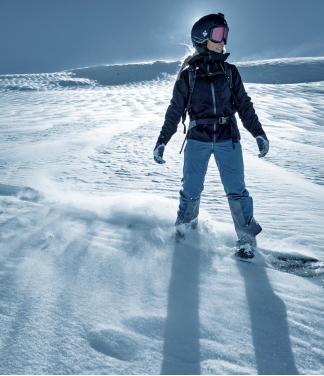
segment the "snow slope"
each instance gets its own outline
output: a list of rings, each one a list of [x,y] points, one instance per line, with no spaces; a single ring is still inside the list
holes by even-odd
[[[178,244],[172,238],[181,182],[182,157],[179,152],[183,138],[181,126],[166,148],[166,165],[160,166],[153,162],[152,153],[170,98],[179,62],[94,67],[50,74],[0,76],[0,135],[0,374],[324,374],[323,270],[284,272],[273,264],[275,251],[298,252],[323,260],[324,173],[323,128],[324,92],[323,57],[242,63],[238,65],[270,142],[270,154],[260,161],[255,141],[245,130],[241,131],[244,154],[246,183],[255,203],[255,216],[264,228],[257,240],[261,251],[252,264],[233,259],[235,235],[225,195],[214,162],[210,162],[202,200],[199,230],[187,234],[187,240]]]

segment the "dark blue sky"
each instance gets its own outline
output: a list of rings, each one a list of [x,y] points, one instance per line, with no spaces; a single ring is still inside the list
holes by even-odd
[[[226,0],[0,0],[0,28],[1,34],[0,49],[1,53],[0,66],[0,74],[23,73],[45,73],[93,65],[181,59],[187,50],[181,43],[190,43],[190,33],[193,23],[199,18],[207,14],[221,12],[225,14],[230,30],[227,51],[231,53],[231,61],[258,59],[306,56],[324,56],[324,21],[324,0]]]

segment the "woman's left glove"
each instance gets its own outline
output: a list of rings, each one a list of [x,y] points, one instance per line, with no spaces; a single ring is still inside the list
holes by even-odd
[[[164,149],[165,149],[165,145],[158,142],[155,147],[154,151],[153,152],[155,162],[156,162],[160,164],[164,164],[165,162],[162,157],[163,157]]]
[[[257,156],[260,158],[264,157],[268,152],[269,150],[269,142],[267,138],[266,134],[262,134],[264,135],[257,136],[256,139],[260,152],[261,153]]]

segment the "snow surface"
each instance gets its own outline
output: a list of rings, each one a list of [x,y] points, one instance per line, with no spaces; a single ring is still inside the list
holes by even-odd
[[[274,266],[274,252],[300,253],[323,261],[324,173],[324,75],[324,58],[302,58],[238,64],[258,114],[270,141],[270,153],[263,159],[257,159],[257,144],[249,133],[242,129],[246,183],[254,199],[255,216],[264,229],[258,238],[260,251],[253,263],[236,261],[233,256],[235,235],[226,198],[214,162],[210,163],[202,199],[198,230],[188,233],[185,242],[175,243],[172,237],[181,183],[182,157],[179,153],[183,138],[181,125],[165,150],[165,166],[154,164],[152,153],[170,98],[179,62],[93,67],[58,73],[0,76],[0,133],[0,374],[324,374],[324,275],[320,269],[287,273]]]

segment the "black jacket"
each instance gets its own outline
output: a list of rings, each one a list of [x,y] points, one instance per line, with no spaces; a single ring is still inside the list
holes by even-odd
[[[229,54],[221,54],[209,51],[195,56],[189,61],[189,64],[198,67],[192,99],[192,106],[189,115],[191,120],[206,119],[205,124],[201,120],[199,125],[191,129],[188,134],[188,138],[200,141],[211,142],[220,142],[232,139],[234,143],[240,136],[236,120],[234,115],[237,111],[245,128],[255,137],[264,134],[264,132],[253,107],[251,99],[246,92],[240,75],[235,65],[226,63],[231,68],[232,76],[233,89],[239,104],[236,108],[234,104],[229,85],[223,74],[210,77],[204,75],[208,73],[222,72],[220,61],[223,65]],[[165,121],[157,141],[166,145],[176,131],[182,115],[187,105],[189,94],[189,74],[187,68],[181,74],[180,78],[176,81],[173,92],[173,97],[165,115]],[[218,124],[218,117],[230,117],[230,124]],[[210,120],[206,120],[209,119],[215,119],[215,124]]]

